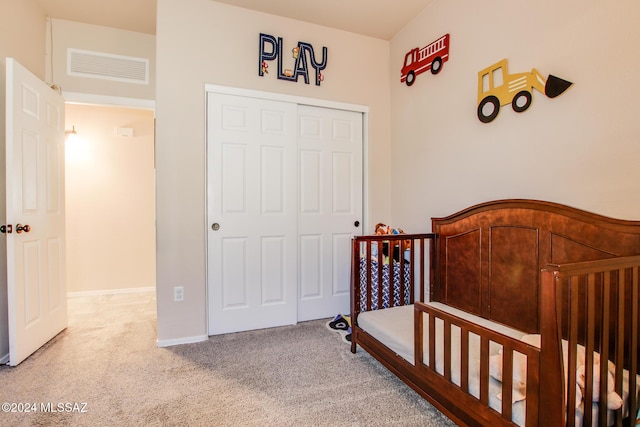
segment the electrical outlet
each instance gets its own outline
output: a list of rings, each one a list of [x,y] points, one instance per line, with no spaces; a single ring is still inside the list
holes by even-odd
[[[179,302],[184,300],[184,287],[180,286],[176,286],[175,288],[174,286],[174,301]]]

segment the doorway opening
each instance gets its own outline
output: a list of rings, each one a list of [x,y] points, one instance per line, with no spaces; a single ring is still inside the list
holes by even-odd
[[[67,277],[67,296],[80,296],[148,291],[155,292],[155,213],[154,110],[121,106],[65,103],[65,118],[67,137],[65,150]],[[68,134],[73,128],[77,134]]]

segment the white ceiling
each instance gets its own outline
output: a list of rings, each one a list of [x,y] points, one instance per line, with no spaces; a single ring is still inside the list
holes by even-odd
[[[432,0],[323,0],[319,1],[305,0],[215,0],[219,2],[334,28],[386,40],[390,39]],[[49,17],[151,34],[155,34],[156,0],[35,0]]]

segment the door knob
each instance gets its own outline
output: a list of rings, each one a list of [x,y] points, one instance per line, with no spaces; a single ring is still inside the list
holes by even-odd
[[[28,233],[31,229],[31,227],[27,224],[23,226],[22,224],[17,224],[16,228],[16,232],[18,233],[22,233],[23,231],[26,233]]]
[[[360,223],[360,222],[356,220],[354,223],[355,228],[356,227],[359,227]]]
[[[211,227],[213,231],[217,231],[221,228],[220,227],[219,223],[213,223]]]
[[[0,232],[3,233],[12,233],[13,229],[13,226],[10,224],[6,225],[6,226],[4,225],[0,226]]]

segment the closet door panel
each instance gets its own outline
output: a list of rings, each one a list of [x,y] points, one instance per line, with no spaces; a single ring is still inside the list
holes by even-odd
[[[318,107],[300,106],[298,111],[299,125],[299,138],[298,142],[300,187],[299,193],[300,205],[299,221],[300,247],[304,246],[303,240],[312,235],[318,242],[312,257],[302,249],[300,256],[300,269],[308,273],[301,276],[298,312],[298,321],[328,317],[349,313],[350,253],[350,238],[355,234],[361,234],[357,225],[362,221],[362,113]]]
[[[321,235],[300,235],[300,259],[305,260],[300,266],[300,291],[299,296],[300,300],[307,300],[322,297],[323,289],[321,285],[323,281],[323,270],[321,266],[322,256],[322,246],[323,240]]]
[[[270,327],[297,323],[298,242],[297,235],[297,105],[288,103],[238,96],[209,93],[207,107],[207,218],[207,239],[208,321],[210,334],[217,334]]]

